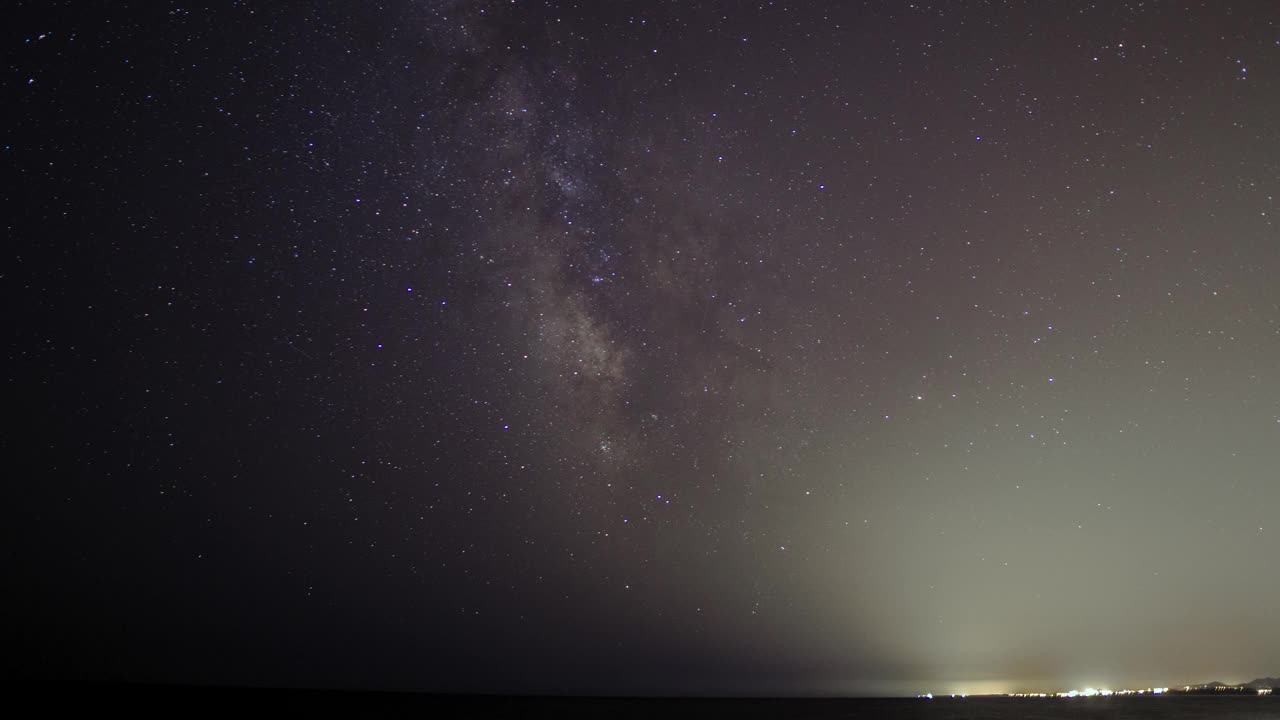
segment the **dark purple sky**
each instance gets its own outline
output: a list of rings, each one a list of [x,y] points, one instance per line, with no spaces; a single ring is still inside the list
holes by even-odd
[[[1280,427],[1280,5],[1273,2],[388,2],[378,3],[21,3],[7,27],[3,165],[7,259],[1,276],[15,322],[6,351],[11,415],[11,579],[23,621],[14,661],[26,672],[112,679],[501,691],[907,693],[1242,681],[1279,671]]]

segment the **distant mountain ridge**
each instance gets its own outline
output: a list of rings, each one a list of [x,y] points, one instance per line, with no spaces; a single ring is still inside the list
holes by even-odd
[[[1257,689],[1272,688],[1280,688],[1280,677],[1263,677],[1238,685],[1231,685],[1216,681],[1190,686],[1193,689],[1239,688]]]

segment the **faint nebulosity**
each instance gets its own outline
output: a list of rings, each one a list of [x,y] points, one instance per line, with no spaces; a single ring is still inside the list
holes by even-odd
[[[1245,681],[1280,668],[1280,524],[1280,207],[1280,6],[1270,2],[388,2],[378,3],[21,3],[7,36],[3,157],[8,258],[2,275],[14,320],[7,345],[14,538],[9,553],[23,670],[112,679],[502,692],[901,693]]]

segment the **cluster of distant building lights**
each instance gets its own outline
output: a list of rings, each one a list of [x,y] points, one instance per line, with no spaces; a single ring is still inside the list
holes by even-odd
[[[1053,693],[1004,693],[1005,697],[1032,698],[1066,698],[1089,697],[1099,697],[1131,695],[1160,695],[1168,692],[1169,688],[1151,688],[1136,690],[1115,690],[1104,689],[1086,688],[1082,690],[1072,690],[1067,692]],[[925,699],[933,699],[934,695],[930,692],[917,697]],[[950,698],[967,698],[968,694],[951,694]]]
[[[1005,693],[1004,697],[1029,698],[1066,698],[1141,695],[1162,695],[1169,692],[1169,688],[1150,688],[1135,690],[1116,690],[1088,688],[1056,693]],[[1273,693],[1272,688],[1261,688],[1257,690],[1259,695],[1269,695]],[[930,692],[916,697],[924,699],[934,699],[934,695]],[[966,698],[969,694],[951,694],[949,698]],[[1187,686],[1183,690],[1190,691],[1194,688]]]

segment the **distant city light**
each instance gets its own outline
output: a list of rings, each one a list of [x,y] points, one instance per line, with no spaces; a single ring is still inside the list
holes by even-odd
[[[1033,692],[1005,693],[1005,697],[1028,698],[1068,698],[1122,696],[1137,695],[1160,695],[1169,691],[1167,687],[1160,688],[1128,689],[1117,690],[1086,688],[1053,693]],[[1191,687],[1187,685],[1186,690],[1191,691]],[[1260,690],[1259,694],[1267,694]]]

